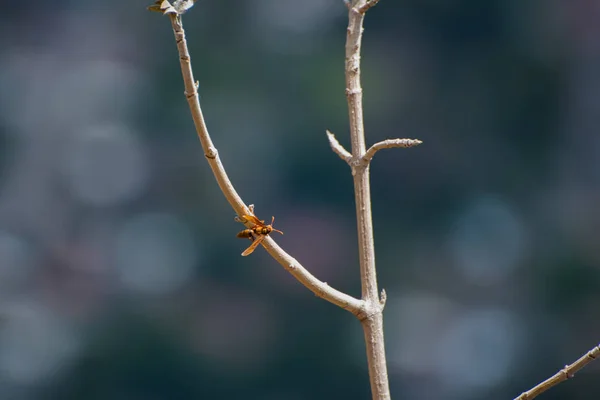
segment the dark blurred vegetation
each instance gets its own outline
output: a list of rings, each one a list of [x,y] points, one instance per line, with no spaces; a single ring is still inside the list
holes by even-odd
[[[186,104],[174,40],[167,18],[147,12],[143,1],[12,2],[0,16],[0,398],[5,399],[366,399],[370,397],[361,328],[351,315],[319,300],[298,284],[261,249],[247,259],[238,256],[248,244],[234,238],[239,227],[205,163]],[[420,138],[425,144],[410,150],[382,150],[372,162],[372,198],[380,285],[387,290],[386,340],[392,391],[394,399],[511,399],[598,344],[600,329],[597,317],[600,262],[600,137],[597,133],[600,98],[600,2],[590,1],[495,1],[383,0],[367,14],[363,47],[363,84],[368,144],[390,137]],[[342,0],[202,0],[183,18],[204,112],[214,142],[236,188],[262,219],[276,215],[275,226],[286,233],[276,240],[320,279],[355,296],[360,296],[351,172],[329,149],[324,130],[329,128],[349,148],[343,69],[346,11]],[[593,365],[544,395],[544,399],[592,399],[599,390],[599,365]]]

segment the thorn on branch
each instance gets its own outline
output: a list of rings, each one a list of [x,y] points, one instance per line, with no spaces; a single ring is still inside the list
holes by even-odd
[[[385,290],[386,289],[382,289],[379,302],[381,307],[382,312],[384,308],[387,300],[387,294]]]
[[[351,153],[348,152],[339,142],[335,137],[333,133],[332,133],[328,130],[326,130],[326,131],[330,145],[332,149],[340,158],[348,163],[351,161],[352,157]]]
[[[390,148],[408,148],[416,146],[422,143],[422,141],[415,139],[388,139],[375,144],[370,147],[362,158],[363,162],[368,164],[372,159],[375,154],[378,150]]]

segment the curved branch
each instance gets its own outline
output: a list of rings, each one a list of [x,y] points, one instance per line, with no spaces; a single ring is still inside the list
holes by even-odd
[[[321,281],[311,274],[294,258],[280,248],[269,235],[262,243],[269,254],[287,270],[291,274],[307,288],[313,292],[316,296],[324,299],[352,313],[360,319],[366,312],[366,308],[364,302],[333,288],[326,283]]]
[[[597,359],[600,355],[600,347],[596,346],[572,364],[566,366],[557,373],[516,398],[513,400],[531,400],[554,386],[566,380],[574,377],[574,374],[591,362]]]
[[[377,143],[371,146],[366,152],[362,159],[363,162],[368,164],[372,159],[377,151],[382,149],[395,148],[408,148],[416,146],[422,143],[422,141],[415,139],[389,139]]]
[[[205,156],[221,190],[227,200],[238,215],[250,214],[250,211],[236,191],[229,179],[206,127],[192,70],[190,57],[181,20],[176,13],[169,14],[177,45],[185,88],[185,93],[190,109],[198,137],[201,143]],[[316,295],[358,316],[364,315],[365,302],[348,295],[331,287],[311,274],[296,260],[279,247],[271,238],[267,237],[262,243],[270,255],[277,261],[301,283]]]
[[[326,130],[326,131],[330,145],[332,149],[340,158],[348,163],[351,161],[352,157],[351,153],[346,150],[339,142],[335,137],[333,133],[328,130]]]

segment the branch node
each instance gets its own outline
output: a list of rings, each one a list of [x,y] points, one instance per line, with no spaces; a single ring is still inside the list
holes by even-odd
[[[376,303],[366,300],[363,304],[362,310],[357,314],[355,314],[361,322],[365,320],[370,319],[374,316],[382,312],[383,309],[380,304]]]
[[[326,131],[330,145],[332,149],[340,158],[348,163],[350,163],[352,156],[339,142],[335,137],[333,133],[328,130],[326,130]]]
[[[196,0],[174,0],[172,4],[167,0],[157,0],[154,4],[146,8],[150,11],[162,13],[163,15],[170,14],[176,15],[178,17],[185,12],[191,8]]]
[[[380,0],[367,0],[365,4],[357,10],[362,14],[365,14],[368,10],[376,5],[379,1]]]
[[[186,98],[186,99],[190,100],[189,99],[194,97],[198,95],[197,89],[197,85],[194,90],[190,92],[184,91],[184,94]]]
[[[217,157],[218,153],[217,149],[214,147],[209,147],[207,152],[205,153],[205,157],[209,159],[214,159]]]
[[[362,89],[360,87],[358,88],[351,89],[347,89],[345,90],[346,96],[350,97],[348,96],[358,95],[362,93]]]
[[[154,12],[158,12],[164,15],[169,14],[177,14],[177,13],[174,7],[166,0],[157,0],[154,4],[147,7],[148,10]]]
[[[563,373],[565,377],[565,379],[570,379],[574,377],[574,373],[571,373],[569,370],[569,365],[565,365],[561,371],[562,375]]]

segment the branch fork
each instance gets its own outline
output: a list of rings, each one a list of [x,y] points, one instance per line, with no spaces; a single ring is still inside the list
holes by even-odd
[[[372,396],[373,400],[390,400],[390,395],[384,344],[382,312],[386,301],[386,291],[378,292],[375,266],[368,164],[374,153],[381,148],[392,147],[410,147],[406,141],[403,145],[377,144],[366,152],[363,123],[362,90],[360,83],[360,47],[363,29],[363,22],[366,11],[377,4],[379,0],[354,0],[345,2],[349,9],[349,21],[347,30],[345,67],[346,77],[346,94],[350,119],[350,133],[352,145],[352,153],[345,150],[332,133],[328,132],[329,141],[334,152],[352,166],[352,173],[354,181],[357,216],[360,268],[362,295],[359,299],[335,289],[318,279],[309,272],[295,259],[278,246],[269,235],[261,243],[268,253],[302,284],[316,295],[354,314],[361,322],[364,333]],[[199,101],[198,86],[193,76],[189,52],[182,24],[181,15],[193,5],[195,0],[158,0],[148,9],[169,16],[175,37],[185,89],[185,94],[192,116],[198,137],[209,165],[222,192],[238,216],[252,213],[238,194],[230,181],[207,129]]]
[[[328,130],[326,132],[328,137],[329,143],[332,149],[338,156],[352,167],[359,165],[367,166],[373,158],[376,152],[382,149],[397,148],[410,148],[422,144],[422,141],[415,139],[389,139],[378,142],[373,145],[360,157],[355,157],[342,146],[336,138],[334,134]]]
[[[179,58],[185,89],[184,93],[189,106],[199,140],[202,146],[204,154],[222,192],[238,216],[252,214],[251,208],[246,205],[237,192],[232,184],[220,159],[217,149],[214,145],[208,131],[199,102],[198,83],[194,80],[190,56],[180,15],[189,8],[184,9],[187,3],[176,1],[172,4],[165,0],[158,0],[154,5],[149,7],[150,11],[156,11],[168,16],[171,22],[179,54]],[[364,314],[365,302],[331,287],[318,279],[307,270],[295,259],[278,246],[271,237],[266,237],[262,244],[268,253],[302,284],[318,296],[350,312],[358,317]]]
[[[352,153],[346,150],[331,132],[327,131],[330,146],[337,155],[351,166],[354,181],[359,242],[362,296],[358,299],[333,288],[328,283],[318,280],[295,259],[278,246],[271,237],[266,237],[262,243],[268,253],[302,284],[316,295],[354,314],[361,322],[364,331],[372,395],[373,400],[390,400],[390,396],[384,346],[382,313],[388,296],[384,289],[378,295],[375,265],[370,202],[369,164],[377,151],[388,148],[409,148],[423,143],[416,139],[389,139],[376,143],[366,150],[364,136],[362,100],[362,89],[360,83],[360,53],[364,14],[380,0],[345,0],[349,13],[346,47],[346,94],[349,110]],[[158,0],[147,9],[166,15],[170,18],[178,49],[185,90],[185,94],[205,156],[221,190],[237,215],[253,214],[253,205],[246,206],[229,179],[206,127],[199,101],[198,82],[193,79],[190,57],[180,16],[195,4],[195,0]],[[551,377],[519,396],[514,400],[530,400],[561,382],[571,378],[583,367],[600,357],[600,347],[596,346],[572,364],[566,366]]]

